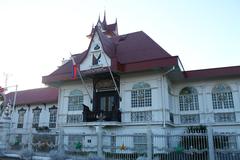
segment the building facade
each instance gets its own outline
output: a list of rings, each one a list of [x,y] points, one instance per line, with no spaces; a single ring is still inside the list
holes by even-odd
[[[207,69],[199,70],[185,71],[178,56],[172,56],[168,53],[155,42],[145,33],[141,31],[122,35],[118,35],[118,30],[117,21],[113,24],[107,24],[105,15],[103,21],[98,20],[96,26],[92,28],[91,33],[87,36],[90,40],[89,47],[82,53],[73,55],[71,59],[65,63],[52,73],[42,78],[43,83],[49,86],[57,89],[50,93],[49,89],[42,89],[42,94],[47,96],[41,99],[38,93],[34,95],[32,91],[29,95],[23,94],[30,91],[22,91],[22,95],[18,93],[17,104],[13,113],[13,128],[18,132],[44,126],[51,128],[56,128],[65,134],[91,134],[96,133],[100,130],[109,135],[128,134],[139,135],[130,142],[133,148],[138,149],[143,149],[147,147],[146,140],[146,133],[150,130],[152,134],[168,134],[172,131],[182,133],[190,126],[213,126],[214,132],[221,133],[240,133],[240,66]],[[88,137],[80,142],[86,143],[90,146],[95,143],[96,139]],[[118,146],[122,143],[112,137],[111,142],[105,142]],[[71,143],[74,138],[68,137],[68,139],[64,139],[64,143]],[[20,96],[25,97],[22,103],[19,102]],[[33,101],[30,95],[36,97]],[[51,101],[49,95],[54,95]]]

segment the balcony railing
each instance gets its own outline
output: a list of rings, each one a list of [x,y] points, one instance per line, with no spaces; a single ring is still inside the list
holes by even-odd
[[[121,111],[120,113],[119,109],[114,110],[110,111],[90,111],[89,107],[88,107],[84,105],[83,114],[83,121],[86,122],[103,121],[116,121],[121,122]]]

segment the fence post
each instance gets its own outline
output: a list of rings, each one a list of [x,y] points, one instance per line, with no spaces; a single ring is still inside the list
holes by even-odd
[[[58,135],[59,137],[58,147],[58,151],[60,154],[61,156],[63,152],[64,154],[64,132],[61,128],[60,131],[61,132],[56,132],[60,134]]]
[[[97,126],[96,130],[97,132],[97,154],[99,157],[103,157],[103,151],[102,150],[103,144],[102,141],[103,143],[102,139],[103,141],[103,136],[102,131],[103,133],[102,128],[102,126]]]
[[[213,131],[212,127],[208,126],[210,127],[207,127],[207,133],[208,139],[207,137],[208,143],[208,148],[209,156],[209,160],[215,160],[214,144],[213,139]]]
[[[32,130],[30,130],[28,134],[29,134],[28,143],[28,150],[31,151],[32,151],[32,138],[33,140]]]
[[[147,158],[150,160],[152,160],[152,150],[153,152],[152,148],[153,150],[153,145],[152,141],[153,137],[151,136],[153,136],[151,130],[152,129],[147,129]]]

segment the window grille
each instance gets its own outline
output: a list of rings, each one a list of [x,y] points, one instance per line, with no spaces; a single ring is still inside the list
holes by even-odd
[[[236,120],[235,113],[216,113],[215,112],[214,117],[215,122],[235,122]]]
[[[50,114],[49,119],[49,128],[55,128],[56,127],[57,113],[57,109],[54,105],[54,107],[49,109]]]
[[[147,122],[152,121],[152,111],[141,111],[139,112],[131,112],[131,121],[134,122]]]
[[[182,124],[193,124],[200,123],[200,118],[199,114],[191,114],[187,115],[180,115],[180,120]]]
[[[68,106],[68,110],[71,111],[82,110],[83,108],[82,103],[83,105],[83,94],[82,92],[78,90],[75,90],[71,92],[69,96]]]
[[[23,128],[24,121],[24,117],[26,110],[22,108],[18,111],[19,116],[18,117],[18,121],[17,128]]]
[[[213,109],[223,109],[234,108],[234,105],[232,92],[230,87],[226,85],[222,84],[218,84],[220,85],[217,85],[213,88],[212,93],[212,97]]]
[[[151,89],[149,84],[142,82],[138,82],[140,83],[135,84],[132,89],[133,89],[131,93],[131,101],[132,107],[147,107],[152,106],[152,96]]]
[[[239,137],[235,135],[237,134],[232,133],[228,133],[224,132],[226,133],[215,133],[214,138],[213,136],[214,143],[214,147],[216,150],[220,149],[220,150],[224,149],[225,150],[233,150],[237,149],[237,138]]]
[[[180,111],[186,111],[199,110],[198,94],[196,89],[192,87],[186,87],[182,89],[180,93],[179,99]]]
[[[32,126],[33,128],[37,128],[39,125],[39,121],[40,117],[41,109],[37,107],[37,108],[33,110],[33,121]]]
[[[70,115],[67,115],[67,123],[73,123],[73,124],[82,122],[82,115],[80,114],[74,114]]]

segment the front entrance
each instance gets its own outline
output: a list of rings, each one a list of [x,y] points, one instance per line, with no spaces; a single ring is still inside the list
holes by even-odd
[[[114,96],[110,95],[111,96],[100,96],[100,104],[99,104],[101,112],[102,111],[112,111],[114,106]]]
[[[113,92],[100,92],[96,93],[96,109],[98,112],[102,112],[102,111],[106,112],[110,112],[115,110],[117,106],[117,95],[115,91],[111,91]]]
[[[95,78],[93,81],[94,86],[93,95],[93,108],[91,112],[87,106],[86,105],[83,111],[84,117],[84,121],[121,121],[121,113],[119,110],[119,101],[120,99],[116,90],[113,82],[112,79],[104,77],[100,77],[102,78]],[[118,87],[119,85],[119,78],[116,82]]]

